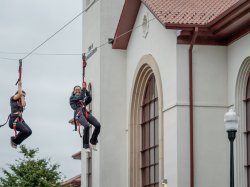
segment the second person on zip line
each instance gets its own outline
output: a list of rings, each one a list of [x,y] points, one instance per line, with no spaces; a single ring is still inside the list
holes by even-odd
[[[76,122],[76,118],[83,127],[84,125],[83,144],[83,148],[86,149],[86,152],[90,152],[90,148],[91,148],[96,151],[96,145],[98,142],[98,134],[99,136],[101,126],[97,119],[90,113],[87,111],[86,107],[92,100],[92,98],[89,92],[86,88],[86,83],[83,83],[82,88],[79,86],[75,86],[73,90],[72,94],[70,98],[70,105],[71,107],[74,111],[74,119]],[[90,140],[89,139],[89,131],[90,127],[89,123],[95,127],[94,131]]]

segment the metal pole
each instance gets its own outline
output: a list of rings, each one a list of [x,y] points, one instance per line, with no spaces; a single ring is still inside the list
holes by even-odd
[[[234,154],[233,143],[236,136],[236,131],[228,131],[228,138],[230,142],[230,187],[234,187]]]

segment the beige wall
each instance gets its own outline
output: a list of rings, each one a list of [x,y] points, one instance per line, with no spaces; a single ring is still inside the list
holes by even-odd
[[[229,105],[235,108],[240,118],[238,131],[236,139],[236,152],[235,156],[236,162],[236,185],[239,187],[247,187],[247,175],[246,168],[243,166],[247,163],[246,152],[246,135],[244,134],[246,127],[246,121],[245,104],[243,101],[245,98],[247,80],[250,72],[250,34],[249,34],[239,40],[228,46],[228,91],[229,95],[228,100]]]
[[[223,116],[227,109],[227,48],[218,46],[195,46],[193,52],[193,86],[194,108],[194,162],[195,187],[228,186],[228,165],[229,161],[228,156],[228,142],[223,123]],[[186,183],[190,184],[189,174],[188,176],[190,163],[189,162],[190,155],[189,146],[189,105],[188,60],[188,45],[178,45],[178,53],[177,57],[178,69],[178,112],[178,165],[178,170],[179,176],[186,176],[181,180],[179,180],[179,185],[182,186]]]

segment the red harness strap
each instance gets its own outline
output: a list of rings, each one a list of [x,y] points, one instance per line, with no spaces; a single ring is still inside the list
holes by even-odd
[[[80,123],[78,119],[80,114],[80,111],[79,111],[76,116],[75,121],[78,128],[78,132],[80,136],[81,137],[82,137],[80,129],[82,129],[79,127],[81,127]],[[87,121],[88,121],[89,113],[90,112],[86,111],[85,115],[87,116],[85,116]]]
[[[90,112],[86,111],[86,119],[88,122],[89,113]]]
[[[80,130],[80,124],[78,119],[80,114],[80,111],[79,111],[76,116],[76,119],[75,119],[77,127],[78,127],[78,132],[81,138],[82,136]]]
[[[23,123],[21,122],[23,121],[21,117],[17,117],[14,122],[13,124],[13,128],[15,137],[17,136],[17,129],[16,131],[17,122]]]
[[[14,135],[16,138],[17,134],[16,127],[16,123],[14,121],[13,125]]]

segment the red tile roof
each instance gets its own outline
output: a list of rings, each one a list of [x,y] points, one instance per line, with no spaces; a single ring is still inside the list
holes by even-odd
[[[125,2],[115,34],[113,45],[112,44],[113,49],[126,49],[131,35],[131,32],[133,28],[142,2],[167,29],[177,29],[182,31],[177,39],[177,43],[182,44],[189,44],[192,38],[193,32],[195,27],[199,27],[199,33],[197,37],[196,44],[217,45],[227,45],[250,32],[250,0],[125,0]]]
[[[212,21],[218,17],[224,12],[235,5],[235,4],[241,0],[142,0],[143,2],[150,10],[159,20],[163,25],[170,24],[188,24],[203,25],[207,24]]]
[[[62,184],[61,182],[61,187],[70,187],[68,186],[76,187],[80,187],[81,185],[81,175],[78,175],[70,179],[68,179],[68,180],[63,182]]]
[[[72,155],[72,158],[77,160],[81,160],[81,151],[78,152]]]

